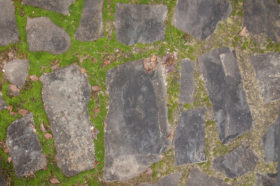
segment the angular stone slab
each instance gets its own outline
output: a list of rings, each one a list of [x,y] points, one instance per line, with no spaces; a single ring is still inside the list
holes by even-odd
[[[70,14],[69,13],[69,6],[76,0],[23,0],[22,2],[23,4],[37,7],[52,11],[56,12],[66,15]]]
[[[254,68],[256,73],[256,77],[258,80],[259,85],[261,90],[261,93],[265,103],[268,103],[275,100],[279,100],[280,98],[280,74],[279,76],[280,68],[280,53],[267,53],[265,54],[258,55],[252,56],[250,57],[250,61]]]
[[[275,42],[280,42],[280,16],[279,14],[280,10],[280,6],[277,1],[277,0],[244,0],[243,6],[244,12],[244,25],[246,26],[247,30],[255,34],[258,34],[263,33],[267,35]]]
[[[15,16],[15,8],[12,0],[0,0],[0,46],[6,46],[12,43],[15,43],[19,41],[19,36],[18,29]]]
[[[103,33],[103,19],[102,15],[103,5],[103,0],[85,0],[85,2],[83,10],[82,17],[80,21],[80,24],[78,28],[75,36],[76,40],[85,41],[92,41],[96,40],[101,37],[102,37]]]
[[[266,174],[268,175],[261,174],[257,174],[256,179],[256,186],[278,186],[277,183],[277,174]]]
[[[213,50],[212,52],[202,55],[198,60],[200,64],[206,83],[210,100],[211,100],[220,139],[224,144],[249,130],[252,126],[252,118],[249,106],[248,105],[242,83],[241,77],[236,58],[235,53],[228,48],[224,47]]]
[[[6,141],[12,160],[15,170],[17,177],[27,176],[31,175],[37,171],[47,166],[47,162],[45,157],[42,153],[42,149],[39,140],[37,136],[32,113],[29,114],[22,118],[15,121],[8,127],[7,132],[7,137]]]
[[[165,152],[169,146],[170,142],[167,138],[169,133],[166,100],[166,90],[164,80],[162,75],[163,71],[163,66],[159,63],[154,71],[148,72],[144,69],[143,60],[139,60],[121,65],[107,72],[107,86],[110,96],[110,102],[108,115],[106,119],[107,126],[105,130],[105,154],[104,179],[108,181],[129,179],[139,174],[147,169],[151,165],[161,159],[161,153]]]
[[[198,169],[196,168],[192,168],[190,171],[189,176],[187,180],[186,186],[228,186],[228,184],[224,182],[224,181],[214,177],[210,177],[206,174],[202,172]]]
[[[213,166],[219,171],[224,173],[227,177],[232,178],[239,177],[251,171],[255,168],[258,159],[254,152],[250,149],[246,147],[244,146],[246,145],[241,145],[233,151],[217,158],[213,161]]]
[[[195,163],[206,161],[205,132],[205,108],[197,108],[199,109],[185,110],[183,111],[179,119],[178,125],[176,129],[175,140],[174,145],[175,143],[175,164],[178,166],[186,164]]]
[[[222,20],[227,18],[230,14],[232,10],[231,3],[227,0],[177,0],[177,4],[175,10],[172,22],[174,26],[183,31],[190,34],[194,37],[199,40],[205,40],[209,36],[213,34],[216,28],[217,23]]]
[[[195,86],[194,77],[194,63],[191,61],[187,59],[184,59],[181,63],[181,77],[180,84],[181,82],[180,90],[180,94],[179,101],[181,104],[192,103],[194,98],[194,90]]]
[[[37,18],[27,18],[27,23],[26,27],[27,35],[27,41],[29,45],[29,50],[32,51],[44,51],[49,52],[55,54],[60,54],[65,52],[70,48],[71,42],[70,36],[66,33],[66,31],[54,24],[49,18],[45,17],[41,17]]]
[[[169,175],[168,175],[160,179],[157,183],[153,184],[145,183],[141,183],[140,186],[178,186],[180,185],[180,181],[181,175],[177,172],[174,173]]]
[[[2,92],[0,92],[0,111],[7,108],[6,102],[3,100],[2,96]]]
[[[22,88],[25,83],[26,79],[28,75],[29,67],[29,61],[27,60],[23,60],[17,59],[15,60],[14,60],[5,64],[4,65],[4,73],[9,81],[10,83],[14,84],[20,89]]]
[[[165,26],[164,22],[167,16],[167,7],[162,5],[142,5],[124,4],[118,3],[116,7],[115,24],[116,29],[117,39],[121,42],[128,45],[133,45],[137,43],[152,43],[160,40],[164,40],[165,36]]]
[[[95,159],[94,146],[91,129],[92,125],[90,121],[88,110],[88,105],[91,95],[91,88],[87,79],[78,66],[74,65],[70,65],[70,66],[63,68],[42,76],[40,79],[43,83],[42,96],[44,103],[45,109],[51,124],[51,129],[54,137],[56,150],[56,158],[58,167],[62,170],[63,174],[67,176],[72,176],[84,171],[94,168]]]

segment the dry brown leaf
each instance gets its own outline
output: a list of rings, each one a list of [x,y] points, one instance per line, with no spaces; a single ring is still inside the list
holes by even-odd
[[[97,114],[98,113],[100,112],[100,107],[96,107],[98,108],[93,109],[93,112]]]
[[[14,93],[18,93],[20,90],[21,89],[17,88],[17,86],[13,84],[10,84],[9,87],[10,91]]]
[[[102,88],[98,86],[92,86],[92,91],[97,92],[101,90]]]
[[[81,68],[81,72],[84,74],[88,73],[86,72],[88,71],[84,68]]]
[[[144,59],[143,64],[144,62],[144,67],[147,72],[151,72],[156,69],[158,61],[157,62],[157,57],[156,55],[152,55],[149,59]]]
[[[246,27],[243,27],[243,28],[239,34],[241,36],[247,36],[248,35],[248,31]]]
[[[104,59],[103,66],[106,66],[110,64],[110,61],[106,59],[105,61]]]
[[[16,113],[12,111],[13,107],[12,106],[8,106],[9,114],[12,116],[16,116]]]
[[[35,75],[30,75],[30,79],[33,81],[38,81],[40,79]]]
[[[25,116],[28,114],[28,110],[23,109],[19,109],[18,113],[24,117]]]
[[[41,123],[40,126],[41,131],[44,133],[46,133],[46,130],[43,123]]]
[[[51,139],[52,137],[53,136],[49,133],[45,133],[47,134],[44,134],[45,139]]]
[[[94,168],[98,167],[97,166],[98,164],[99,166],[100,162],[96,161],[94,163]]]
[[[9,164],[12,160],[13,159],[9,156],[7,159],[7,160]]]
[[[92,133],[93,138],[96,140],[97,140],[97,135],[100,133],[98,129],[96,128],[95,127]]]
[[[51,178],[50,181],[51,184],[59,184],[60,183],[58,179],[57,179],[55,176]]]
[[[55,70],[59,68],[60,66],[60,64],[58,63],[51,67],[52,70]]]

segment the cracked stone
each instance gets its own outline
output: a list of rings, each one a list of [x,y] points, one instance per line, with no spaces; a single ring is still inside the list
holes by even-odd
[[[67,176],[73,176],[83,171],[89,170],[94,168],[95,159],[94,146],[91,130],[92,125],[89,118],[88,105],[91,95],[91,88],[85,75],[81,73],[80,68],[76,65],[70,65],[70,66],[60,69],[48,74],[43,75],[40,79],[43,83],[42,96],[44,102],[44,106],[50,122],[51,124],[51,128],[55,143],[56,151],[56,159],[58,167],[62,170],[63,174]]]
[[[180,181],[181,175],[177,172],[174,173],[169,175],[168,175],[160,179],[157,183],[153,184],[145,183],[141,183],[140,186],[178,186],[180,185]]]
[[[270,174],[270,173],[265,175],[261,174],[257,174],[256,179],[256,186],[277,186],[277,173],[275,174]]]
[[[106,119],[105,138],[105,154],[104,179],[108,181],[119,180],[126,180],[138,175],[143,172],[154,163],[162,159],[161,154],[167,150],[170,145],[170,140],[168,140],[169,130],[166,101],[166,90],[163,75],[164,70],[160,62],[153,71],[146,71],[144,67],[144,60],[140,60],[121,65],[107,72],[107,86],[110,97],[110,102],[108,115]]]
[[[181,104],[192,103],[194,98],[194,63],[191,61],[187,59],[184,59],[181,63],[181,77],[180,84],[181,82],[180,90],[180,94],[179,101]]]
[[[0,90],[0,111],[7,108],[6,102],[5,102],[2,97],[2,93]]]
[[[208,90],[209,97],[212,103],[212,105],[220,140],[224,143],[226,143],[232,140],[251,129],[252,125],[252,118],[250,109],[246,99],[246,96],[244,91],[240,73],[235,54],[235,52],[226,47],[222,47],[214,50],[208,53],[203,55],[198,59],[204,78],[206,82],[206,87]]]

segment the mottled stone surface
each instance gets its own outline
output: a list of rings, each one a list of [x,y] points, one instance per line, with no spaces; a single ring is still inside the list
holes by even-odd
[[[165,36],[165,26],[164,22],[166,18],[167,14],[167,7],[162,5],[142,5],[124,4],[118,3],[116,7],[115,23],[117,38],[119,41],[128,45],[132,45],[138,43],[152,43],[160,40],[164,40]]]
[[[51,124],[51,129],[54,137],[56,150],[56,158],[58,166],[66,176],[72,176],[86,170],[94,168],[95,159],[94,148],[94,143],[93,141],[91,127],[94,128],[90,122],[88,110],[88,105],[91,95],[91,88],[85,75],[81,73],[81,69],[75,65],[70,65],[70,66],[60,69],[48,74],[41,76],[41,80],[43,84],[42,95],[46,112]]]
[[[17,177],[27,176],[31,175],[37,171],[46,167],[47,163],[45,156],[42,153],[42,149],[38,138],[36,132],[32,113],[29,114],[22,118],[15,121],[8,127],[7,132],[7,137],[6,141],[12,160],[15,170]]]
[[[190,171],[189,176],[187,180],[186,186],[229,186],[225,182],[219,179],[214,177],[210,177],[206,174],[200,171],[200,170],[196,168],[192,168]]]
[[[184,59],[181,63],[181,76],[180,85],[181,83],[180,90],[180,94],[179,101],[181,104],[185,104],[187,103],[191,104],[193,102],[194,96],[194,90],[195,86],[194,77],[194,63],[191,61],[187,59]]]
[[[277,174],[269,174],[265,175],[261,174],[257,174],[256,179],[256,186],[280,186],[278,185],[277,184]]]
[[[2,160],[0,156],[0,186],[6,186],[6,183],[4,178],[2,174]]]
[[[176,129],[175,140],[174,145],[175,143],[175,163],[177,166],[192,163],[196,163],[206,161],[205,137],[205,130],[204,132],[205,126],[205,108],[197,108],[199,109],[185,110],[183,111],[179,119],[177,128]]]
[[[33,6],[41,8],[48,10],[57,12],[65,15],[69,14],[69,6],[76,0],[23,0],[22,3],[24,4]]]
[[[263,33],[269,36],[272,40],[276,42],[280,42],[280,6],[277,1],[278,0],[244,0],[243,6],[244,12],[244,25],[246,26],[247,30],[255,34],[258,34]]]
[[[161,153],[167,150],[170,142],[167,138],[169,133],[166,100],[166,90],[162,74],[164,69],[159,63],[154,71],[148,72],[144,69],[144,60],[140,60],[121,65],[107,72],[107,86],[110,96],[109,111],[106,120],[107,125],[105,129],[105,156],[104,179],[108,181],[119,180],[125,180],[136,176],[145,170],[151,165],[161,159]]]
[[[217,23],[222,20],[227,18],[230,14],[232,10],[231,5],[228,0],[177,0],[177,4],[175,10],[173,18],[173,25],[179,29],[185,32],[190,34],[194,37],[199,40],[205,40],[209,36],[213,34],[216,28]]]
[[[27,35],[27,41],[29,46],[29,50],[32,51],[44,51],[49,52],[55,54],[60,54],[65,52],[70,48],[71,42],[70,36],[66,33],[66,31],[54,24],[49,18],[45,17],[41,17],[37,18],[27,18],[27,23],[26,27]]]
[[[205,79],[206,81],[206,85],[213,109],[220,140],[225,143],[248,131],[252,126],[252,118],[249,106],[248,105],[243,87],[240,73],[235,54],[235,52],[226,47],[222,47],[214,50],[208,53],[203,55],[198,59]]]
[[[275,100],[279,100],[280,98],[280,74],[279,76],[280,70],[280,53],[266,53],[264,54],[252,56],[250,57],[250,61],[254,68],[256,73],[256,77],[258,80],[259,85],[261,90],[261,93],[265,103],[268,103]]]
[[[181,175],[177,172],[174,173],[169,175],[168,175],[162,178],[157,182],[154,184],[146,183],[142,183],[138,186],[179,186],[180,182]]]
[[[0,46],[5,46],[15,42],[19,41],[19,36],[17,24],[16,25],[15,10],[14,5],[12,0],[0,0],[0,42]]]
[[[103,33],[103,19],[102,15],[103,7],[103,0],[85,0],[84,9],[83,7],[82,17],[80,21],[80,24],[77,30],[75,37],[77,40],[84,41],[92,41],[96,40],[101,37],[102,37]]]
[[[15,60],[14,60],[5,64],[3,70],[4,68],[4,73],[9,81],[10,83],[15,84],[20,90],[25,83],[26,79],[28,75],[29,67],[29,61],[27,60],[23,60],[17,59]]]
[[[0,111],[6,108],[7,107],[6,103],[3,99],[2,97],[2,93],[0,90]]]
[[[250,149],[244,145],[242,145],[237,148],[231,152],[217,158],[213,161],[213,166],[219,171],[224,173],[227,177],[232,178],[238,177],[243,175],[251,171],[255,168],[258,159],[255,153]]]

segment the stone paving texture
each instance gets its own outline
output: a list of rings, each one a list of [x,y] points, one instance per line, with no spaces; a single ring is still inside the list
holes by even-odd
[[[267,175],[261,174],[257,174],[256,179],[256,186],[277,186],[280,184],[277,184],[277,174],[265,174]]]
[[[180,104],[190,104],[193,102],[194,96],[195,83],[194,80],[194,62],[191,61],[187,59],[183,59],[181,63],[181,70],[180,89],[180,95],[179,100]]]
[[[5,100],[4,101],[2,97],[3,95],[1,91],[0,92],[0,111],[6,108],[7,108],[7,106]]]
[[[174,173],[166,176],[165,176],[159,180],[159,181],[154,184],[145,183],[141,183],[140,186],[178,186],[180,185],[180,181],[181,175],[177,172]]]

